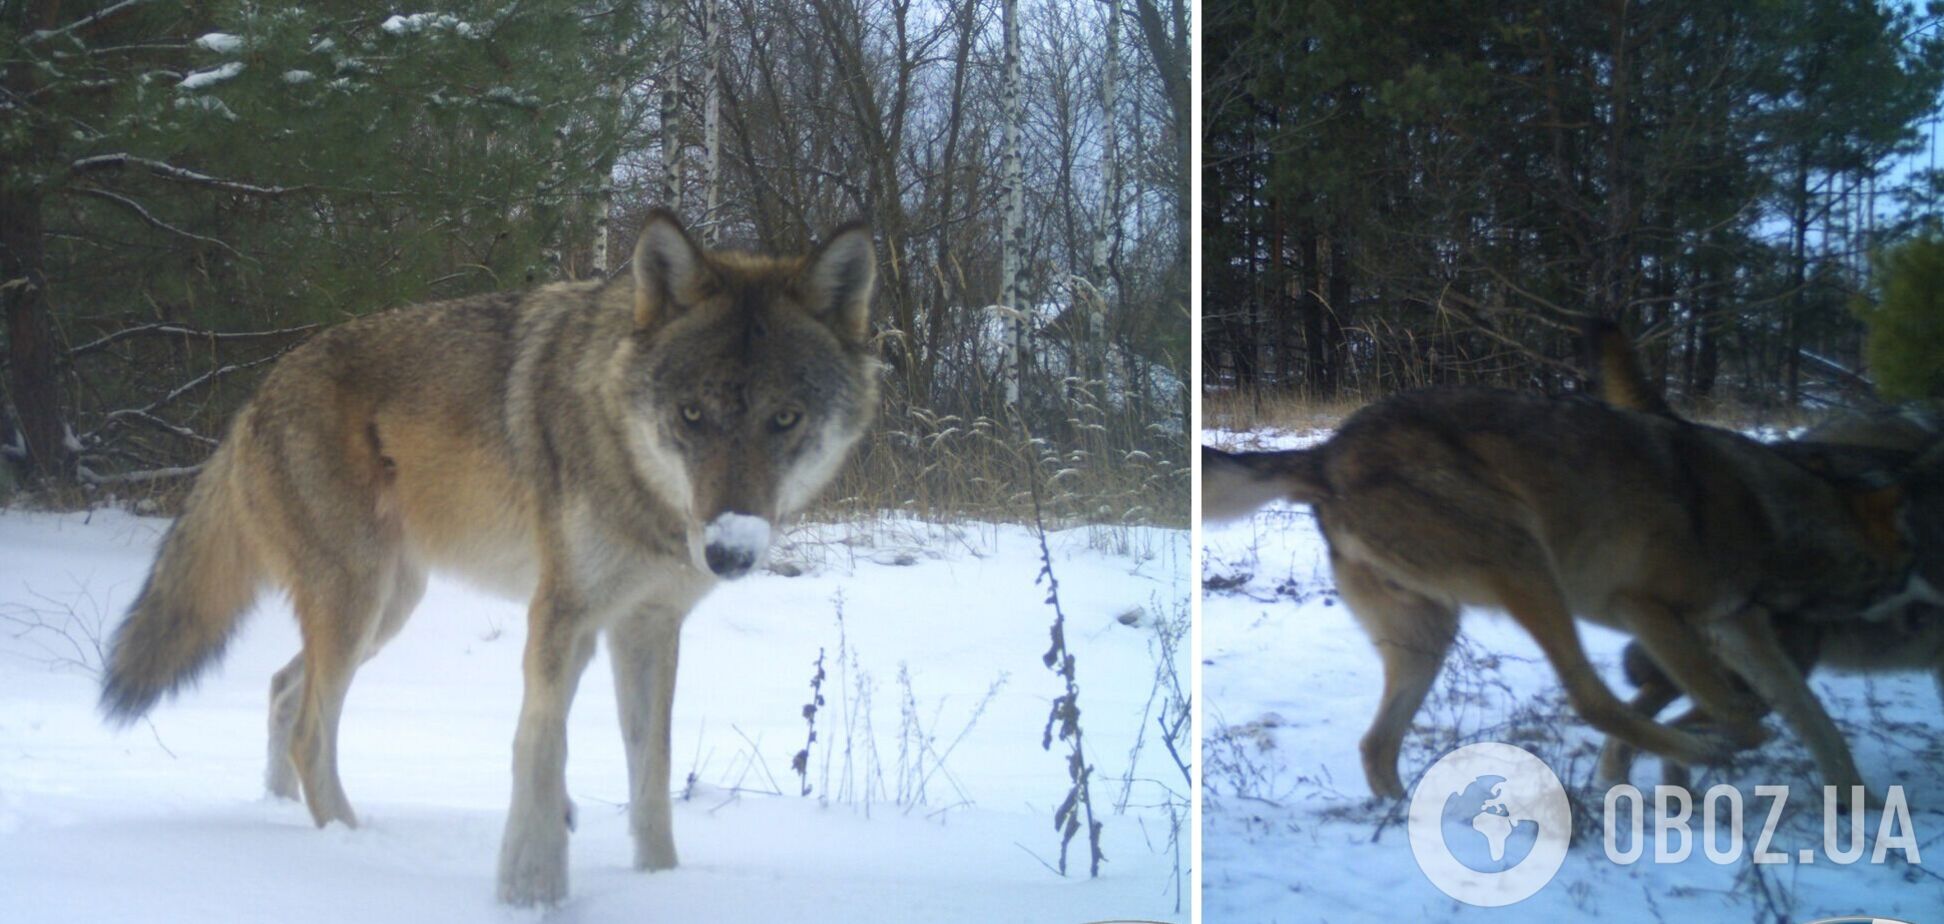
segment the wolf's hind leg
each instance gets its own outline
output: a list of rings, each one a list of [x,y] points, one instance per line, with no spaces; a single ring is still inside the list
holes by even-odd
[[[291,758],[302,781],[306,803],[318,827],[335,820],[354,828],[358,823],[343,789],[337,767],[338,728],[345,697],[356,670],[364,657],[392,591],[398,562],[388,558],[375,565],[337,567],[314,565],[311,579],[292,592],[304,638],[302,702],[291,736]]]
[[[1384,686],[1376,716],[1359,745],[1366,778],[1373,794],[1381,798],[1402,798],[1406,792],[1397,768],[1402,739],[1435,680],[1458,630],[1458,609],[1390,583],[1366,565],[1332,555],[1338,589],[1376,647],[1384,667]]]
[[[295,725],[305,698],[304,656],[301,652],[273,676],[270,689],[269,734],[266,773],[266,789],[273,796],[294,801],[300,797],[297,769],[292,759],[291,742]],[[373,638],[365,648],[362,660],[369,660],[400,629],[423,595],[427,579],[421,569],[407,566],[399,568],[389,597]]]
[[[303,698],[303,673],[304,657],[301,652],[273,675],[269,696],[268,741],[265,781],[267,793],[280,799],[297,800],[300,796],[296,768],[292,761],[290,743]]]
[[[610,649],[630,778],[630,820],[636,847],[635,867],[649,871],[669,869],[678,865],[671,819],[671,720],[682,612],[659,607],[623,619],[609,630]]]

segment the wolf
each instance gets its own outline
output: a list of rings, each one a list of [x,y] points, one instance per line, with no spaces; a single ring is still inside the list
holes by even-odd
[[[497,896],[510,905],[555,904],[568,893],[567,851],[573,813],[564,784],[566,718],[577,682],[603,633],[611,651],[628,767],[635,867],[659,871],[677,865],[670,815],[670,725],[680,629],[686,614],[714,585],[762,566],[775,524],[812,501],[865,431],[876,410],[878,369],[869,329],[876,265],[870,233],[861,223],[841,227],[809,254],[790,258],[702,250],[669,211],[648,216],[627,275],[397,309],[320,332],[274,365],[198,477],[127,617],[114,632],[100,702],[110,722],[129,724],[216,661],[242,616],[266,587],[287,591],[301,626],[302,650],[270,682],[269,791],[303,798],[316,825],[358,823],[336,770],[339,715],[355,670],[399,630],[424,592],[428,571],[448,572],[528,603],[523,700],[513,748],[513,794],[499,858]]]
[[[1328,442],[1306,450],[1234,453],[1202,447],[1203,517],[1242,516],[1273,499],[1294,500],[1314,507],[1341,595],[1379,650],[1385,675],[1379,710],[1360,745],[1366,780],[1379,798],[1406,794],[1396,766],[1403,736],[1454,641],[1463,604],[1504,610],[1537,641],[1579,714],[1598,730],[1641,748],[1687,762],[1712,763],[1764,739],[1754,697],[1731,681],[1730,665],[1814,743],[1821,771],[1831,783],[1861,783],[1847,746],[1779,642],[1766,615],[1770,610],[1859,610],[1909,580],[1909,555],[1894,518],[1898,492],[1847,490],[1736,434],[1595,402],[1467,386],[1393,394],[1354,413]],[[1717,720],[1705,731],[1669,727],[1620,702],[1589,662],[1573,615],[1629,632]]]
[[[1930,672],[1944,700],[1944,603],[1921,589],[1944,587],[1944,425],[1928,407],[1908,405],[1871,412],[1839,415],[1822,422],[1798,438],[1773,444],[1780,455],[1821,474],[1859,484],[1898,482],[1905,488],[1907,522],[1920,592],[1898,602],[1883,618],[1819,620],[1788,612],[1774,613],[1776,631],[1791,659],[1805,675],[1820,665],[1845,673]],[[1587,365],[1598,395],[1612,405],[1678,419],[1678,415],[1641,371],[1632,343],[1611,321],[1595,320],[1586,324]],[[1636,641],[1622,650],[1623,673],[1637,689],[1630,705],[1651,718],[1679,698],[1682,691]],[[1601,750],[1597,775],[1604,783],[1624,782],[1630,775],[1635,749],[1610,736]],[[1664,783],[1686,786],[1689,774],[1684,764],[1664,762]],[[1698,722],[1703,716],[1692,711],[1676,724]]]

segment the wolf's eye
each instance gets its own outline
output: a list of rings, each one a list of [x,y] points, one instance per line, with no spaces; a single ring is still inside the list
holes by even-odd
[[[681,408],[681,413],[684,421],[690,424],[699,424],[704,416],[702,410],[698,405],[692,404],[684,404]]]
[[[771,420],[771,426],[776,431],[782,431],[787,430],[796,425],[800,419],[800,414],[792,410],[784,410],[776,413]]]

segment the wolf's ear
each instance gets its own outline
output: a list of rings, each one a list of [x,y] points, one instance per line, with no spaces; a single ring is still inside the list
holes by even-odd
[[[808,260],[799,281],[800,292],[810,313],[826,324],[844,341],[855,344],[864,342],[869,336],[870,307],[875,281],[876,261],[869,229],[859,221],[840,227]]]
[[[637,241],[632,260],[632,268],[635,285],[635,323],[637,329],[646,329],[677,314],[698,297],[710,273],[706,260],[673,213],[657,207],[650,214]]]

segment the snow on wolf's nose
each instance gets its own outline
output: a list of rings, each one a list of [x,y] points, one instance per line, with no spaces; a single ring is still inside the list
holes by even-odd
[[[762,560],[770,542],[770,524],[764,518],[736,513],[724,513],[707,525],[704,534],[704,556],[709,569],[716,575],[726,579],[738,578],[749,572]]]

